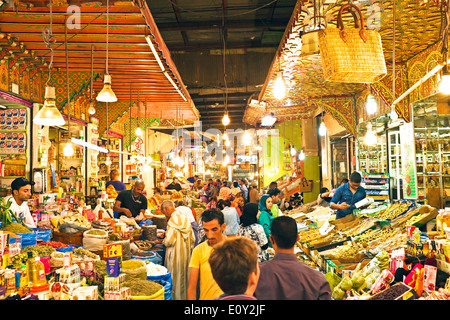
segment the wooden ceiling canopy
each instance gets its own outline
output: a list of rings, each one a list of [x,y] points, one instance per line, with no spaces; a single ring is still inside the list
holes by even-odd
[[[259,95],[256,99],[260,102],[265,102],[266,108],[257,108],[255,104],[248,103],[243,121],[256,126],[265,113],[272,112],[279,116],[277,121],[283,121],[292,119],[313,117],[321,107],[322,100],[348,97],[352,99],[359,93],[368,88],[367,84],[328,82],[324,80],[320,53],[305,55],[301,55],[299,39],[303,33],[313,30],[314,12],[314,6],[324,1],[317,0],[304,0],[298,2],[278,48],[263,87]],[[381,36],[384,53],[388,71],[392,73],[393,45],[394,5],[395,1],[395,25],[396,29],[395,48],[395,58],[396,64],[405,66],[408,61],[431,46],[440,41],[440,32],[442,15],[440,0],[385,0],[383,1],[373,0],[369,1],[353,1],[361,10],[366,21],[373,13],[369,7],[374,4],[379,8],[380,16],[380,26],[378,30]],[[349,2],[342,0],[331,0],[324,2],[322,16],[326,17],[327,27],[336,27],[336,18],[341,5]],[[276,100],[273,96],[273,85],[280,68],[288,79],[289,92],[284,101]],[[353,17],[347,13],[343,18],[345,26],[353,27]],[[289,117],[283,115],[287,106],[291,109]],[[397,81],[407,81],[407,79],[397,79]]]
[[[112,78],[112,88],[119,101],[134,101],[139,97],[142,102],[147,101],[147,113],[142,116],[158,118],[162,115],[168,119],[175,119],[178,114],[182,114],[184,119],[192,121],[199,119],[199,115],[170,55],[145,1],[141,0],[121,1],[110,0],[109,6],[108,71]],[[70,72],[91,72],[91,62],[94,74],[98,75],[93,84],[94,97],[103,88],[103,76],[106,71],[106,61],[107,45],[106,41],[107,25],[106,0],[99,1],[85,0],[57,0],[52,2],[52,32],[56,41],[53,45],[53,70],[66,72],[65,34],[67,30],[68,59]],[[15,8],[7,7],[0,13],[0,32],[5,37],[11,37],[35,55],[41,63],[40,68],[45,73],[51,56],[49,48],[44,44],[42,33],[44,28],[50,28],[50,10],[49,1],[35,0],[16,0]],[[79,27],[66,29],[66,20],[71,18],[74,12],[67,8],[72,4],[80,8]],[[175,82],[175,87],[164,74],[145,37],[149,36],[169,76]],[[99,103],[98,107],[104,104]]]

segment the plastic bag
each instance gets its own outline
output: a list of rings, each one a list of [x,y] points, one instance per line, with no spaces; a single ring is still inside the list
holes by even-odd
[[[39,240],[43,242],[47,242],[51,241],[51,235],[52,229],[37,228],[33,228],[36,234],[36,240]]]
[[[75,233],[82,232],[89,230],[90,229],[86,228],[80,226],[76,224],[68,223],[64,223],[66,224],[61,224],[59,227],[59,231],[62,233],[71,234]]]
[[[21,237],[21,247],[24,248],[28,246],[33,246],[37,244],[37,236],[35,232],[31,232],[27,233],[15,233]]]

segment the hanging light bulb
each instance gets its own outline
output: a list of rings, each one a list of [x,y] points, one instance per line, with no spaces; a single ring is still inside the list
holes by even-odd
[[[372,115],[376,113],[378,108],[378,106],[375,97],[371,94],[369,94],[366,101],[366,110],[369,115]]]
[[[251,143],[251,136],[248,131],[245,131],[243,138],[243,142],[244,146],[249,146]]]
[[[303,161],[304,159],[305,161],[305,154],[303,150],[302,149],[299,155],[299,160]]]
[[[283,76],[281,71],[279,71],[277,75],[277,77],[274,84],[273,93],[275,98],[279,100],[280,100],[284,99],[286,92],[286,86],[284,81]]]
[[[94,102],[92,101],[90,101],[90,104],[88,109],[88,113],[91,115],[95,114],[96,110],[94,106]]]
[[[448,69],[447,65],[446,65],[443,70],[443,74],[442,75],[441,80],[438,87],[440,93],[444,94],[445,95],[449,95],[450,93],[450,72],[449,74]]]
[[[98,95],[97,94],[96,100],[102,102],[116,102],[117,98],[115,94],[111,88],[111,75],[107,74],[105,74],[104,79],[104,85],[102,89]]]
[[[142,129],[139,127],[138,126],[135,132],[136,135],[140,137],[144,136],[143,135]]]
[[[291,147],[290,151],[290,155],[293,156],[295,156],[297,152],[296,151],[294,147]]]
[[[319,135],[323,137],[326,136],[327,132],[327,130],[324,122],[323,119],[322,120],[319,126]]]
[[[276,121],[277,120],[273,113],[268,113],[270,114],[265,115],[262,120],[261,125],[262,126],[272,126]]]
[[[44,105],[38,112],[32,121],[37,125],[50,126],[61,126],[65,124],[65,121],[55,104],[55,87],[46,86],[45,91],[45,98]]]
[[[222,119],[222,122],[224,126],[226,126],[230,124],[230,119],[227,112],[226,114],[225,112],[225,114]]]
[[[229,140],[229,138],[226,132],[225,132],[222,137],[222,138],[224,141]]]
[[[229,164],[230,160],[229,156],[227,154],[224,158],[223,162],[223,166],[225,166]]]
[[[66,145],[63,150],[63,153],[65,157],[69,157],[73,156],[74,152],[74,150],[71,142],[67,142],[69,143],[66,143]]]
[[[398,119],[398,115],[394,107],[391,108],[390,117],[392,121],[396,121]]]
[[[372,146],[377,144],[377,138],[375,133],[372,129],[372,124],[369,122],[367,126],[367,130],[366,134],[364,138],[364,142],[369,146]]]

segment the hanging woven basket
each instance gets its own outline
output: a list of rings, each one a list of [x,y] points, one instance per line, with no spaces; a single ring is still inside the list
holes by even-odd
[[[373,83],[379,81],[387,74],[385,58],[384,57],[380,34],[375,30],[370,30],[366,29],[363,17],[360,10],[357,6],[350,4],[345,4],[340,9],[337,19],[337,28],[326,28],[319,31],[319,45],[325,81],[353,83]],[[342,17],[344,10],[349,11],[352,15],[355,22],[355,28],[345,28]],[[355,10],[359,16],[359,20],[355,13]]]

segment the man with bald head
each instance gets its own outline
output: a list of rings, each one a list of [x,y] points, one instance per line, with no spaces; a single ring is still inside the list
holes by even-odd
[[[123,215],[134,218],[139,217],[141,212],[143,215],[147,207],[147,198],[142,194],[145,188],[145,184],[143,180],[137,180],[133,186],[130,190],[121,191],[118,195],[115,202],[113,209],[115,212],[119,213],[119,218]]]

